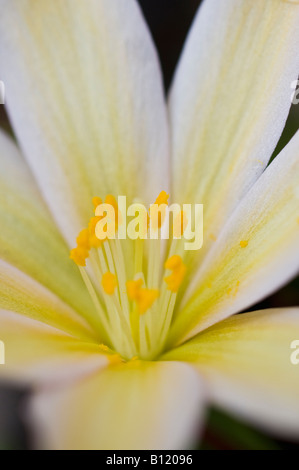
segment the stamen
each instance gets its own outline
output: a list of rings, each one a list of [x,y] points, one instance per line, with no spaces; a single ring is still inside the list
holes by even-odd
[[[113,207],[115,214],[115,226],[116,230],[118,229],[118,225],[119,213],[118,204],[114,196],[112,195],[107,195],[105,200],[105,204],[111,205]]]
[[[121,304],[122,309],[127,319],[129,319],[129,308],[128,301],[125,290],[126,288],[126,275],[125,264],[123,254],[120,243],[118,239],[114,240],[111,240],[111,247],[112,257],[113,257],[119,284],[119,293]]]
[[[76,240],[78,245],[79,246],[83,248],[83,247],[87,250],[91,249],[90,248],[89,236],[89,232],[88,229],[83,229],[78,236]]]
[[[128,297],[131,301],[135,301],[137,303],[138,307],[139,314],[143,314],[147,312],[151,307],[156,299],[158,298],[160,293],[158,289],[152,289],[142,288],[143,282],[142,278],[141,279],[133,280],[127,281],[126,285],[127,289]]]
[[[180,238],[184,233],[186,229],[188,222],[187,216],[186,215],[184,211],[181,211],[177,216],[174,221],[173,234],[175,238]]]
[[[240,243],[240,247],[242,248],[246,248],[248,245],[248,240],[241,240]]]
[[[136,301],[138,305],[139,313],[142,315],[146,313],[151,307],[155,301],[159,296],[159,290],[157,289],[153,289],[141,288],[139,291]]]
[[[166,214],[166,207],[168,204],[169,195],[164,191],[162,191],[157,198],[154,206],[151,206],[149,211],[150,215],[150,225],[154,232],[154,240],[150,240],[148,270],[147,283],[149,288],[156,288],[157,284],[160,280],[161,247],[161,241],[159,236],[159,232],[164,222]],[[152,325],[150,325],[150,329],[152,329]]]
[[[91,218],[88,226],[89,236],[89,241],[90,247],[95,248],[100,248],[103,242],[103,241],[98,239],[95,232],[97,223],[101,220],[101,218],[96,216]]]
[[[110,272],[113,272],[111,273],[115,274],[115,270],[113,258],[109,244],[110,243],[105,243],[104,245],[104,249],[106,256]]]
[[[138,280],[133,280],[127,281],[126,285],[128,297],[130,301],[136,300],[138,296],[138,294],[143,284],[143,280],[141,279],[136,279]]]
[[[115,290],[117,286],[117,279],[115,275],[108,271],[103,275],[101,284],[106,294],[111,295],[113,295]]]
[[[165,191],[161,191],[155,202],[155,204],[159,205],[164,204],[168,205],[168,200],[170,196]]]
[[[123,362],[124,362],[120,355],[118,354],[115,354],[107,356],[108,360],[109,358],[110,365],[118,365]]]
[[[116,365],[122,363],[123,361],[122,357],[118,354],[115,354],[113,350],[111,350],[108,346],[104,344],[100,344],[99,347],[99,348],[106,356],[106,357],[109,361],[110,365]]]
[[[182,260],[182,258],[178,255],[173,255],[166,261],[165,265],[165,269],[172,271],[172,274],[164,278],[164,279],[168,286],[168,290],[174,293],[178,292],[179,288],[183,281],[186,273],[186,267]]]
[[[72,259],[77,265],[82,267],[86,266],[86,259],[88,258],[89,254],[88,250],[84,247],[82,246],[78,246],[70,251],[70,259]]]
[[[91,298],[98,313],[102,323],[105,329],[108,334],[113,345],[114,347],[115,345],[114,339],[111,333],[111,326],[109,320],[110,319],[107,319],[105,311],[103,309],[96,292],[94,287],[89,277],[84,268],[80,267],[79,268],[83,280],[89,293]]]
[[[102,199],[99,197],[94,197],[92,200],[93,206],[94,204],[94,209],[96,210],[98,206],[102,204]]]
[[[169,195],[164,191],[162,191],[157,198],[153,206],[150,207],[149,211],[150,219],[150,223],[153,229],[156,230],[160,229],[164,222],[166,213],[166,207],[168,204]]]
[[[135,255],[134,270],[135,274],[141,273],[143,268],[143,262],[144,244],[144,240],[138,238],[135,243],[136,244],[135,251]]]

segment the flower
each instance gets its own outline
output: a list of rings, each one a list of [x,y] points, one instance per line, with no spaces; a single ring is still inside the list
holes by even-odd
[[[214,402],[272,431],[299,435],[299,372],[290,360],[290,343],[299,336],[299,308],[258,311],[236,315],[272,292],[296,274],[299,266],[299,192],[299,136],[298,132],[277,158],[266,167],[284,126],[290,105],[291,84],[298,77],[299,7],[293,2],[262,0],[258,2],[206,0],[196,16],[174,78],[167,113],[157,55],[138,6],[134,0],[55,0],[1,0],[0,37],[0,70],[4,80],[10,118],[25,160],[15,143],[1,131],[0,138],[0,225],[0,338],[5,344],[6,364],[0,368],[1,378],[31,385],[34,391],[30,409],[39,447],[54,449],[159,449],[191,446],[195,429],[203,427],[205,407]],[[98,219],[90,208],[106,197],[113,202],[118,195],[149,204],[157,198],[165,202],[167,194],[177,203],[204,203],[205,241],[199,253],[185,252],[175,244],[165,257],[159,241],[99,240],[93,235]]]

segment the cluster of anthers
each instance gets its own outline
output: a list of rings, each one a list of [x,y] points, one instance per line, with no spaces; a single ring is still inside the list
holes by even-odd
[[[96,226],[104,217],[95,215],[90,220],[87,228],[83,229],[77,237],[77,247],[71,250],[70,257],[77,265],[97,311],[106,334],[108,346],[101,346],[106,350],[116,351],[125,361],[134,358],[141,358],[147,360],[155,358],[163,349],[172,319],[178,291],[184,279],[186,272],[186,267],[182,260],[183,254],[178,239],[174,239],[169,243],[164,244],[159,235],[153,239],[149,237],[132,240],[107,237],[103,239],[97,238]],[[104,202],[113,207],[115,216],[114,225],[117,231],[121,216],[116,199],[112,195],[108,195]],[[169,195],[163,190],[154,203],[159,206],[168,205]],[[95,197],[93,203],[96,215],[98,207],[102,204],[101,198]],[[147,231],[151,230],[151,207],[147,214]],[[161,229],[163,215],[159,215],[159,221],[156,227],[158,233]],[[184,223],[180,226],[182,233]]]

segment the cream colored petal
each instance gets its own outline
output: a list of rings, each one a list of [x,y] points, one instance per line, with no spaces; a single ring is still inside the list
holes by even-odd
[[[203,414],[202,410],[203,394],[199,376],[189,365],[177,363],[137,362],[119,366],[113,366],[75,385],[58,390],[46,390],[38,394],[32,404],[33,421],[36,426],[36,436],[40,449],[72,449],[76,450],[87,449],[121,450],[152,449],[176,449],[189,448],[190,444],[197,436],[195,431],[201,428]]]
[[[73,244],[78,231],[86,224],[90,216],[91,198],[96,195],[101,196],[110,193],[151,199],[168,184],[168,142],[165,104],[163,94],[161,75],[156,52],[151,38],[135,0],[86,0],[82,1],[64,0],[1,0],[0,37],[0,58],[1,78],[5,83],[8,109],[17,136],[44,195],[65,237]]]
[[[17,147],[7,135],[0,131],[0,219],[1,223],[0,236],[0,259],[14,266],[39,282],[60,297],[93,323],[97,325],[97,321],[94,320],[94,309],[76,266],[70,261],[68,249],[53,221],[49,212],[42,200],[35,183]]]
[[[12,311],[57,328],[78,338],[93,340],[98,337],[98,333],[92,330],[86,321],[76,312],[50,291],[34,280],[14,267],[0,260],[0,309]]]
[[[166,355],[164,360],[181,360],[194,363],[209,382],[209,392],[213,398],[213,402],[251,421],[272,432],[299,436],[299,308],[292,309],[275,309],[260,311],[234,316],[210,328],[182,346]],[[297,339],[297,352],[291,345]],[[294,357],[298,357],[297,366]]]
[[[299,73],[299,5],[281,0],[205,0],[200,8],[190,32],[175,77],[170,97],[170,108],[173,156],[173,184],[172,191],[175,201],[204,203],[204,245],[198,255],[201,259],[213,244],[225,221],[265,168],[282,132],[290,108],[294,85]]]
[[[182,308],[173,327],[171,340],[174,341],[191,336],[234,313],[241,311],[265,297],[295,276],[299,269],[299,193],[298,189],[299,175],[299,131],[280,155],[273,161],[243,200],[227,223],[213,250],[205,260],[194,279],[189,291],[192,296]]]
[[[76,379],[108,365],[110,361],[100,350],[98,344],[77,339],[50,326],[10,311],[0,310],[0,340],[4,343],[5,364],[0,365],[0,378],[11,382],[31,385],[44,384],[53,386]]]

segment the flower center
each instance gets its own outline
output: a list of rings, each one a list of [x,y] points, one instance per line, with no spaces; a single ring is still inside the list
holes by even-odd
[[[140,211],[141,204],[134,204],[133,211],[139,215],[127,225],[127,218],[112,195],[107,195],[104,205],[99,197],[93,198],[95,214],[90,220],[87,228],[83,229],[77,237],[77,247],[71,250],[70,257],[77,265],[97,311],[109,342],[108,346],[119,353],[125,360],[137,357],[147,360],[153,359],[163,350],[172,319],[178,291],[186,275],[186,267],[183,261],[183,250],[181,239],[185,225],[185,216],[182,211],[174,217],[169,241],[162,239],[161,233],[163,229],[169,195],[163,190],[149,210]]]

